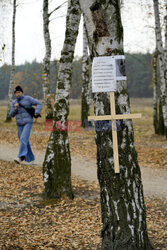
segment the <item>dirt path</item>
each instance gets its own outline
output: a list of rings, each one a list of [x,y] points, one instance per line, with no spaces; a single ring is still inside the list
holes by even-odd
[[[141,167],[142,179],[144,188],[144,192],[146,196],[155,196],[159,198],[167,198],[167,170],[165,169],[157,169],[153,168]],[[94,160],[83,157],[79,157],[72,155],[72,173],[73,175],[85,180],[92,181],[97,181],[96,161]],[[0,158],[1,160],[12,161],[16,157],[18,152],[18,148],[15,147],[10,144],[0,144]],[[41,166],[45,155],[45,151],[41,151],[33,150],[35,154],[36,160],[36,165]]]

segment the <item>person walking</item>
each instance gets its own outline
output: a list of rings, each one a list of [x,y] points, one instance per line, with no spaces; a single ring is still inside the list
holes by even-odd
[[[16,86],[14,90],[14,94],[16,98],[12,103],[10,111],[10,116],[12,117],[16,116],[16,121],[18,133],[18,137],[20,141],[19,153],[18,154],[14,161],[19,164],[23,161],[25,161],[29,163],[34,162],[35,158],[34,154],[33,154],[29,140],[30,133],[33,125],[33,117],[37,118],[40,116],[40,112],[42,108],[42,105],[40,101],[30,96],[27,96],[23,94],[23,90],[21,86]],[[33,105],[37,106],[36,107],[34,114],[32,114],[33,109]]]

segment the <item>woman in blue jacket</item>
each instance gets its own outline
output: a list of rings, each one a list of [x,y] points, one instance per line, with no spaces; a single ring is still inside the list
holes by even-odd
[[[26,96],[23,94],[23,90],[21,86],[17,86],[14,90],[14,95],[15,93],[16,98],[12,103],[10,111],[10,116],[12,117],[16,116],[16,120],[18,131],[18,135],[20,142],[20,146],[18,156],[13,160],[17,163],[20,164],[22,161],[31,162],[35,160],[34,154],[33,154],[29,140],[29,138],[33,123],[33,116],[25,109],[27,108],[31,108],[33,104],[34,105],[36,106],[35,112],[35,116],[37,117],[41,114],[40,113],[42,106],[41,102],[39,100],[35,99],[30,96]]]

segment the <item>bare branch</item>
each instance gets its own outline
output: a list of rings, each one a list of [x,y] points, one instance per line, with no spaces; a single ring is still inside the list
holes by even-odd
[[[63,5],[67,3],[67,1],[66,1],[57,7],[52,11],[48,14],[49,17],[57,10],[61,8]]]
[[[65,15],[61,15],[63,16],[59,16],[54,18],[50,20],[50,22],[56,19],[61,18],[67,16]]]

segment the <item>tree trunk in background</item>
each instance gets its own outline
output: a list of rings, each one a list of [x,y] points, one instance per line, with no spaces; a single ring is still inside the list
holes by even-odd
[[[160,22],[159,11],[159,5],[158,0],[153,0],[154,6],[155,24],[155,30],[156,42],[156,46],[158,53],[159,68],[160,76],[160,96],[162,108],[163,119],[164,123],[164,129],[166,137],[167,135],[167,81],[165,78],[165,59],[163,47],[162,39]],[[159,122],[161,119],[161,117],[159,117]],[[159,115],[161,115],[161,112],[159,112]]]
[[[165,44],[164,49],[165,63],[165,75],[164,73],[166,84],[166,92],[167,90],[167,2],[165,7],[166,9],[165,24]],[[162,129],[159,130],[164,132],[162,133],[165,134],[165,133],[164,129],[165,130],[164,126],[164,122],[162,125]],[[161,118],[162,116],[161,120],[163,121],[163,115],[161,110]]]
[[[84,128],[88,126],[89,125],[88,121],[88,117],[90,114],[90,85],[89,68],[89,63],[88,48],[88,44],[86,30],[84,20],[83,23],[83,50],[82,67],[82,88],[81,105],[81,123]]]
[[[80,18],[81,15],[78,0],[71,0],[68,4],[68,10],[66,20],[66,29],[64,45],[61,54],[56,91],[54,111],[54,131],[51,133],[48,144],[43,165],[43,173],[45,192],[46,197],[51,198],[59,198],[64,195],[66,195],[73,199],[73,194],[71,182],[71,160],[69,146],[68,132],[66,127],[67,125],[67,120],[69,113],[69,98],[71,87],[72,67],[72,63],[74,55],[74,51],[79,28]]]
[[[158,120],[158,114],[157,110],[158,106],[158,75],[157,77],[158,69],[158,54],[156,50],[155,53],[153,55],[152,65],[153,71],[153,122],[155,134],[158,134],[158,129],[159,125]]]
[[[134,145],[134,134],[131,120],[123,120],[121,123],[121,129],[118,133],[119,152],[120,170],[120,174],[115,174],[114,170],[113,151],[112,133],[111,129],[102,128],[101,131],[96,131],[97,157],[98,176],[100,187],[102,219],[103,225],[102,234],[102,249],[108,250],[111,249],[121,250],[125,249],[132,250],[146,249],[148,250],[153,249],[148,238],[146,223],[146,215],[140,169],[137,160],[137,154]],[[86,23],[86,28],[88,32],[88,40],[92,49],[91,53],[94,57],[103,56],[111,56],[117,54],[123,55],[123,31],[120,13],[120,1],[100,0],[102,1],[84,0],[79,0]],[[117,90],[115,94],[116,98],[116,114],[130,113],[129,99],[126,81],[117,81]],[[94,96],[94,101],[95,115],[106,115],[110,114],[109,93],[96,93]]]
[[[6,122],[10,122],[12,120],[10,116],[9,117],[10,108],[12,103],[13,97],[14,82],[15,68],[15,28],[16,12],[16,0],[13,0],[13,11],[12,28],[12,66],[11,70],[9,86],[8,93],[9,102],[8,103],[8,107],[7,111]]]
[[[166,15],[164,19],[165,25],[165,44],[164,49],[165,61],[166,69],[167,71],[167,3],[165,7],[166,9]],[[166,72],[165,76],[167,79],[167,72]]]
[[[165,135],[164,121],[163,117],[162,102],[161,95],[159,98],[158,109],[159,107],[158,120],[158,134],[161,135]]]
[[[43,28],[45,45],[46,53],[45,51],[45,56],[43,62],[43,76],[42,74],[43,82],[43,99],[45,110],[45,115],[46,119],[52,119],[53,117],[53,110],[51,97],[50,82],[49,78],[50,68],[51,49],[51,43],[49,29],[49,23],[48,4],[48,0],[44,0],[43,3]]]

